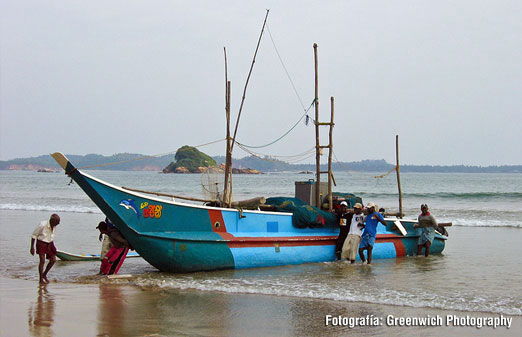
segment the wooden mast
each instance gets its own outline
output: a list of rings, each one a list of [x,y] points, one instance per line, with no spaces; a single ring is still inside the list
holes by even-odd
[[[328,193],[329,197],[328,201],[329,205],[329,211],[333,211],[333,206],[332,183],[333,176],[332,169],[332,165],[333,143],[333,137],[334,115],[334,98],[332,95],[331,100],[331,117],[329,133],[329,145],[328,168]]]
[[[403,218],[402,200],[402,196],[400,178],[399,158],[399,147],[398,140],[399,136],[397,134],[396,136],[396,172],[398,188],[399,196],[399,218]]]
[[[226,208],[228,207],[231,200],[230,199],[231,190],[229,190],[229,183],[231,168],[231,149],[230,126],[230,89],[231,83],[228,79],[228,71],[227,60],[226,47],[224,47],[225,74],[225,101],[226,123],[226,154],[224,178],[224,186],[222,202]]]
[[[226,104],[227,126],[227,147],[225,169],[225,181],[223,202],[226,207],[230,207],[232,191],[232,184],[230,183],[232,175],[231,173],[232,169],[232,153],[238,129],[239,123],[249,81],[254,67],[255,61],[269,13],[269,9],[267,9],[260,35],[256,47],[251,65],[244,88],[241,102],[234,130],[233,137],[230,137],[230,81],[226,80]],[[226,71],[226,49],[225,51],[225,73]]]
[[[223,199],[223,203],[225,207],[229,207],[231,202],[231,182],[232,156],[231,148],[230,125],[230,100],[231,82],[227,80],[226,91],[226,120],[227,124],[226,139],[226,150],[225,171],[224,188]]]
[[[314,43],[315,83],[315,97],[314,101],[315,105],[315,121],[316,143],[316,174],[315,195],[314,200],[315,206],[321,209],[322,208],[321,195],[321,173],[328,173],[328,193],[329,197],[328,202],[330,212],[333,208],[332,183],[335,184],[335,182],[332,171],[333,140],[334,112],[334,96],[331,97],[331,118],[330,122],[325,122],[323,123],[319,122],[319,111],[318,88],[318,68],[317,45],[318,44]],[[319,127],[321,126],[329,126],[329,144],[326,146],[320,146]],[[320,161],[321,151],[324,147],[329,149],[328,162],[328,171],[321,171],[320,166]]]
[[[256,48],[251,65],[245,84],[242,98],[237,118],[236,122],[235,127],[234,133],[232,139],[231,148],[231,152],[234,146],[237,133],[238,127],[243,106],[246,96],[247,87],[252,73],[255,62],[255,61],[257,54],[261,41],[266,23],[269,14],[269,10],[268,8],[266,14],[260,35],[257,44]]]
[[[314,50],[314,59],[315,81],[315,97],[314,101],[315,105],[315,121],[316,143],[316,172],[315,195],[315,206],[320,208],[320,154],[321,148],[320,150],[319,129],[319,111],[318,88],[318,63],[317,46],[315,42],[313,46]]]

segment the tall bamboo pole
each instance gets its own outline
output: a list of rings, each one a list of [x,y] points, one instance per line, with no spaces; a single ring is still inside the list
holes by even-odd
[[[226,120],[227,124],[226,137],[226,152],[225,171],[224,190],[223,197],[223,201],[225,208],[230,206],[232,190],[232,185],[230,182],[231,178],[232,164],[231,137],[230,136],[230,102],[231,82],[227,80],[226,91]]]
[[[320,208],[320,180],[321,182],[320,175],[320,150],[319,127],[319,111],[318,88],[318,63],[317,46],[315,42],[313,46],[314,50],[314,59],[315,81],[315,121],[316,143],[316,173],[315,196],[315,206]]]
[[[235,126],[234,133],[231,139],[229,130],[230,120],[230,83],[231,82],[227,81],[226,91],[228,108],[227,115],[227,151],[226,155],[227,157],[225,165],[226,167],[225,178],[224,197],[223,199],[226,206],[229,206],[232,192],[232,184],[228,182],[231,180],[232,158],[232,153],[235,142],[236,137],[244,102],[246,97],[246,93],[250,77],[252,73],[258,51],[264,31],[269,13],[269,9],[267,9],[260,35],[257,44],[251,65],[244,88],[241,102]],[[226,59],[226,50],[225,52],[225,61]]]
[[[238,128],[239,123],[241,114],[243,108],[244,100],[245,102],[247,88],[253,69],[258,50],[260,45],[266,23],[269,14],[269,10],[268,8],[266,14],[260,35],[257,44],[256,48],[251,65],[245,84],[242,98],[237,118],[233,135],[232,139],[231,150],[231,152],[234,146]]]
[[[226,148],[225,171],[223,195],[223,203],[225,207],[229,206],[230,200],[229,196],[232,193],[229,189],[230,180],[231,164],[231,149],[230,126],[230,88],[231,84],[228,80],[228,67],[227,60],[226,47],[224,47],[225,74],[225,101],[226,123]]]
[[[402,195],[400,179],[400,175],[399,158],[399,143],[398,139],[399,137],[400,136],[396,135],[396,172],[398,188],[399,196],[399,218],[403,218],[402,199]]]

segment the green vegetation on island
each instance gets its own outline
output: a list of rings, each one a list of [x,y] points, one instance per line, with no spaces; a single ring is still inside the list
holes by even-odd
[[[217,164],[213,158],[193,147],[186,145],[178,149],[175,156],[175,162],[171,162],[168,166],[163,169],[163,173],[194,173],[203,172],[206,167],[212,166],[216,166]]]

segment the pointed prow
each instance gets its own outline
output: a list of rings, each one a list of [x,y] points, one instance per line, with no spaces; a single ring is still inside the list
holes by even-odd
[[[63,153],[59,152],[54,152],[56,153],[52,153],[51,155],[60,166],[65,170],[66,170],[67,164],[70,161],[65,156]]]

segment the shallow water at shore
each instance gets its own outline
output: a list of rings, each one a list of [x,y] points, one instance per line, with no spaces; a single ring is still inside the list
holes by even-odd
[[[432,308],[516,315],[522,315],[522,271],[519,267],[519,243],[522,239],[522,231],[515,228],[456,227],[451,230],[447,246],[442,255],[433,255],[428,258],[421,257],[375,260],[371,266],[341,262],[318,263],[278,267],[177,274],[161,273],[140,258],[126,260],[119,274],[133,274],[128,282],[136,286],[152,289],[215,291],[233,294],[255,294],[347,302],[363,302],[425,308]],[[48,215],[46,212],[0,211],[2,228],[12,226],[11,236],[0,236],[0,249],[4,257],[0,263],[0,271],[3,276],[31,280],[36,280],[36,258],[28,254],[30,235],[33,226]],[[56,243],[58,249],[79,253],[98,253],[100,247],[94,227],[100,219],[100,215],[92,214],[62,213],[62,222],[58,228]],[[97,283],[101,280],[94,275],[98,272],[99,262],[70,262],[58,261],[50,275],[61,282]],[[502,251],[490,242],[503,242]]]

